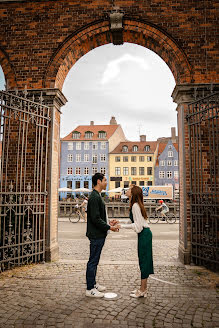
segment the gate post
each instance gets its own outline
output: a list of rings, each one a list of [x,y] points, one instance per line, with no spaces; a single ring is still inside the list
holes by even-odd
[[[46,228],[45,234],[46,242],[45,257],[46,261],[50,261],[57,260],[59,256],[58,235],[58,199],[59,177],[59,167],[60,145],[60,123],[61,107],[68,101],[60,90],[55,88],[54,89],[50,89],[35,89],[27,90],[29,96],[34,96],[36,100],[41,97],[41,101],[47,106],[51,108],[51,121],[49,134],[48,147],[48,161],[47,184],[47,189],[48,193],[46,211]]]
[[[218,89],[218,84],[184,84],[182,85],[176,85],[176,86],[172,94],[173,101],[177,104],[177,112],[179,144],[179,162],[180,184],[180,211],[179,234],[179,245],[178,252],[180,261],[185,264],[191,264],[191,227],[190,204],[189,194],[190,192],[190,164],[189,141],[189,133],[188,124],[186,118],[187,111],[189,103],[210,94]]]

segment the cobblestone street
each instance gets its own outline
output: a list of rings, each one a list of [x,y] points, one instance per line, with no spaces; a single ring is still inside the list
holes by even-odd
[[[4,272],[0,277],[0,289],[1,293],[0,306],[0,327],[30,328],[35,327],[75,327],[80,328],[93,327],[97,328],[108,327],[122,328],[129,327],[144,327],[148,328],[171,327],[189,327],[204,328],[219,327],[219,309],[216,288],[218,281],[217,275],[203,268],[198,267],[184,266],[177,261],[177,226],[163,225],[152,227],[154,238],[153,245],[155,268],[155,274],[149,278],[148,289],[148,298],[134,299],[129,296],[130,291],[140,283],[140,279],[136,251],[136,235],[132,232],[111,233],[105,244],[97,274],[98,282],[105,285],[108,291],[116,292],[118,296],[117,300],[94,299],[85,297],[85,271],[88,254],[88,242],[84,235],[86,225],[80,224],[68,226],[66,222],[61,222],[59,228],[60,259],[58,262],[27,266]],[[160,230],[169,229],[169,234],[164,231],[157,231],[158,227]],[[73,233],[68,229],[74,229]]]

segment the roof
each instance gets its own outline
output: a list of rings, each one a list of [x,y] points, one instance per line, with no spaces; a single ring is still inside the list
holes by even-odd
[[[135,154],[150,153],[154,153],[158,144],[157,141],[127,141],[123,142],[120,142],[118,146],[110,153],[112,154],[116,154],[121,153],[126,154],[130,153]],[[127,146],[128,147],[128,151],[126,152],[122,151],[123,146]],[[134,151],[132,150],[134,145],[138,146],[138,151]],[[150,146],[150,150],[149,151],[145,151],[144,148],[146,146]]]
[[[87,140],[85,141],[94,140],[108,140],[114,133],[119,126],[118,124],[115,124],[111,125],[82,125],[78,126],[65,137],[60,140],[63,141],[72,141]],[[72,133],[77,131],[81,133],[81,134],[80,138],[76,139],[73,139],[72,137]],[[88,131],[95,133],[91,139],[85,138],[85,132],[87,132]],[[103,131],[106,132],[106,138],[98,138],[98,133],[99,131]]]
[[[169,142],[167,143],[159,143],[157,157],[156,161],[156,165],[154,166],[159,166],[159,162],[158,159],[159,157],[163,152],[167,146]],[[172,144],[175,148],[178,153],[178,143],[172,143]]]

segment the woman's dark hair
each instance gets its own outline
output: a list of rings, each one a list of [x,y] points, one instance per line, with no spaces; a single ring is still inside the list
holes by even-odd
[[[102,181],[104,177],[104,174],[100,173],[95,173],[92,177],[92,183],[94,188],[97,184],[97,180],[101,180]]]
[[[130,204],[130,210],[134,204],[134,203],[138,203],[139,207],[140,207],[142,216],[146,219],[147,219],[147,214],[145,208],[143,204],[143,193],[141,188],[137,186],[134,185],[131,190],[131,194],[132,196]]]

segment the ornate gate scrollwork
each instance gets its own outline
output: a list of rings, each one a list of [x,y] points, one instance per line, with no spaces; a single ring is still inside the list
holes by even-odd
[[[191,252],[192,262],[198,265],[203,265],[209,268],[219,270],[219,93],[215,93],[192,103],[188,107],[188,112],[186,118],[188,122],[189,132],[189,145],[190,167],[190,206],[191,228]]]
[[[33,98],[30,100],[26,91],[22,97],[8,92],[0,91],[0,117],[1,121],[0,132],[1,160],[0,185],[0,272],[17,265],[21,265],[45,260],[45,220],[47,201],[47,194],[46,185],[48,158],[48,141],[50,122],[50,109],[46,106],[42,104],[42,97],[39,97],[39,102],[35,102]]]

